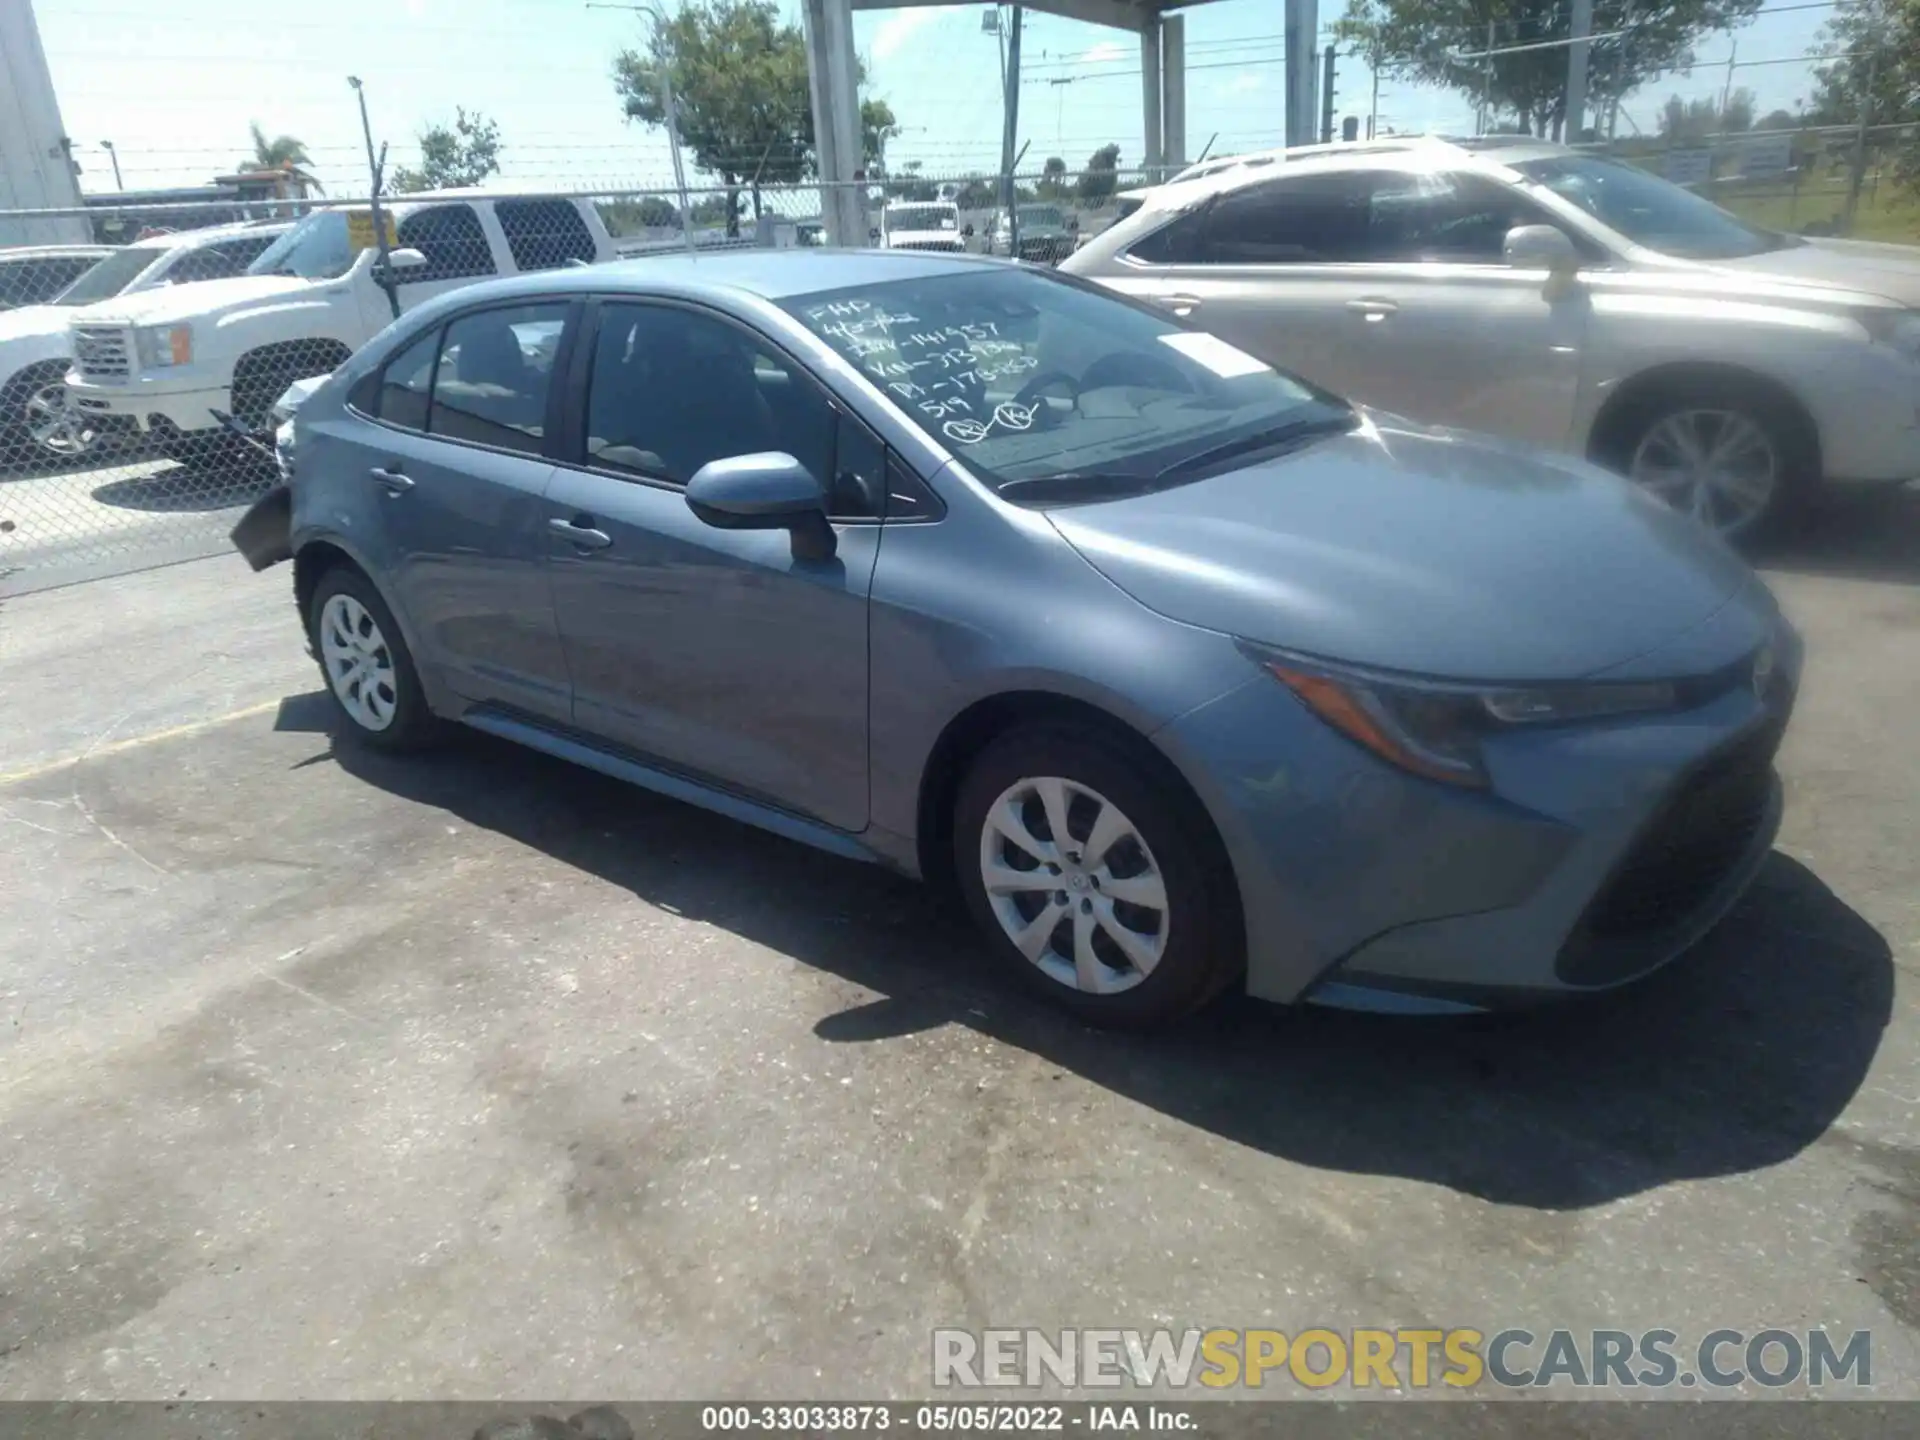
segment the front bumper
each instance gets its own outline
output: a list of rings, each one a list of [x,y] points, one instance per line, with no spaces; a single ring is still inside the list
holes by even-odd
[[[1335,733],[1264,676],[1182,718],[1157,737],[1200,789],[1232,859],[1247,926],[1248,992],[1262,998],[1403,1011],[1476,1010],[1600,992],[1644,976],[1689,948],[1732,908],[1765,861],[1780,821],[1782,797],[1771,763],[1792,706],[1800,660],[1797,638],[1781,626],[1777,667],[1764,695],[1740,680],[1689,710],[1616,722],[1509,732],[1488,748],[1491,789],[1466,791],[1405,775]]]
[[[69,371],[66,382],[70,402],[83,414],[96,417],[118,417],[117,423],[145,433],[168,435],[212,431],[220,427],[212,411],[230,409],[230,386],[212,381],[204,374],[184,378],[135,376],[122,383],[107,383],[82,377],[77,371]]]

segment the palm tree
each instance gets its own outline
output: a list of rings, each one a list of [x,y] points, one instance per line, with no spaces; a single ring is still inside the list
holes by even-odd
[[[257,121],[250,125],[253,148],[252,163],[259,169],[284,171],[317,191],[324,189],[307,169],[313,163],[303,142],[292,135],[283,134],[270,139]]]

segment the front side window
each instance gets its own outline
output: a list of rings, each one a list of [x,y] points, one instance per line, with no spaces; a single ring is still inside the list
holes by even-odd
[[[550,380],[569,306],[564,302],[505,307],[462,316],[447,324],[435,371],[426,429],[433,435],[537,455],[542,451]]]
[[[1752,226],[1699,196],[1637,167],[1591,155],[1556,156],[1518,162],[1513,167],[1531,182],[1576,205],[1633,242],[1664,254],[1691,259],[1731,259],[1774,251],[1800,243],[1795,238]]]
[[[87,305],[119,295],[169,254],[167,247],[147,245],[134,245],[123,248],[91,268],[57,296],[52,303],[69,306]]]
[[[426,266],[401,272],[398,278],[403,285],[495,275],[496,271],[490,247],[475,211],[467,204],[434,206],[408,215],[397,227],[397,248],[417,249],[426,259]]]
[[[1044,503],[1103,497],[1178,483],[1227,446],[1258,445],[1321,426],[1352,424],[1348,407],[1215,337],[1187,329],[1122,299],[1044,274],[986,269],[856,287],[782,302],[799,321],[870,378],[904,414],[1005,496]]]
[[[737,326],[701,312],[671,306],[618,303],[602,307],[587,398],[586,460],[594,466],[684,485],[708,461],[762,451],[781,451],[792,455],[827,488],[833,481],[835,414],[814,381]]]
[[[344,276],[351,267],[357,254],[349,230],[348,216],[342,211],[315,211],[266,247],[248,267],[248,273],[259,275],[285,275],[310,280],[329,280]]]
[[[573,204],[560,200],[503,200],[496,203],[495,210],[515,265],[521,272],[558,268],[574,260],[590,264],[597,258],[593,238],[583,218]]]
[[[1375,262],[1444,262],[1497,265],[1504,263],[1504,241],[1508,230],[1520,225],[1552,223],[1551,219],[1515,190],[1478,176],[1437,172],[1397,173],[1379,173],[1370,198],[1365,259]]]

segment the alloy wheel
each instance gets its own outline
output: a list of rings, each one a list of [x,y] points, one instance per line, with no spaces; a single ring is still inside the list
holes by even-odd
[[[323,607],[319,629],[323,665],[335,696],[356,724],[369,731],[385,731],[393,722],[398,705],[395,664],[385,638],[370,611],[350,594],[338,593],[331,596]]]
[[[42,449],[62,458],[78,457],[91,448],[96,434],[88,425],[86,417],[71,405],[64,382],[55,380],[41,386],[28,395],[24,409],[25,424],[30,436]]]
[[[1164,876],[1144,837],[1120,808],[1086,785],[1055,776],[1023,778],[1007,788],[988,810],[980,841],[981,879],[992,914],[1021,955],[1057,983],[1083,993],[1109,995],[1129,990],[1146,980],[1166,952],[1171,916]]]
[[[1666,503],[1724,535],[1736,535],[1758,523],[1774,501],[1780,480],[1780,457],[1775,443],[1758,424],[1738,410],[1690,409],[1669,413],[1648,429],[1635,448],[1628,469],[1630,478]]]

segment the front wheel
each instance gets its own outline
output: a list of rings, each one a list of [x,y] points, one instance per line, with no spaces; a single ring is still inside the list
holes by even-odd
[[[412,658],[394,618],[370,580],[358,571],[342,566],[327,571],[316,586],[308,609],[309,634],[329,692],[350,736],[374,748],[397,751],[421,748],[437,737],[440,725],[431,713]]]
[[[64,380],[66,362],[31,368],[9,385],[1,402],[5,410],[0,416],[0,468],[27,468],[35,465],[66,464],[80,460],[94,449],[98,437],[90,419],[71,404]]]
[[[956,805],[954,851],[957,876],[970,911],[1002,963],[1027,987],[1093,1024],[1144,1029],[1174,1021],[1204,1003],[1240,973],[1244,939],[1236,889],[1202,810],[1153,758],[1091,726],[1025,728],[1000,738],[982,754],[963,783]]]
[[[1684,387],[1638,407],[1616,427],[1605,459],[1649,493],[1729,540],[1751,537],[1778,523],[1799,499],[1813,464],[1809,447],[1788,416],[1734,386],[1703,384]]]

